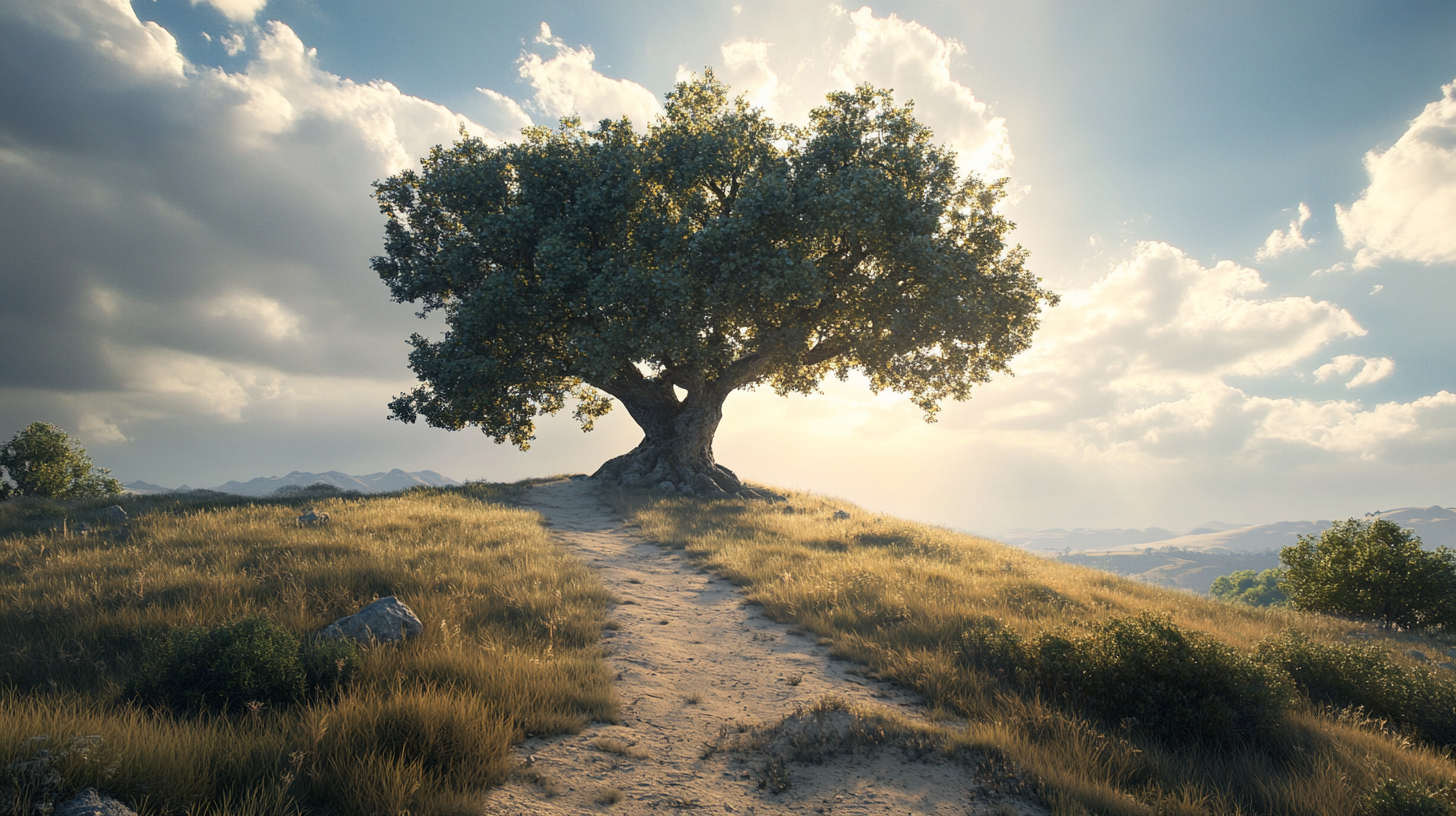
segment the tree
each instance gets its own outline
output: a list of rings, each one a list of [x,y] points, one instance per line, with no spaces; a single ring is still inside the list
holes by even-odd
[[[1210,588],[1210,594],[1217,599],[1233,603],[1239,603],[1255,606],[1283,606],[1287,600],[1287,594],[1278,586],[1285,571],[1276,567],[1257,572],[1253,570],[1240,570],[1214,580]]]
[[[1318,536],[1300,536],[1296,545],[1281,550],[1281,560],[1287,567],[1279,586],[1288,594],[1290,605],[1298,609],[1372,619],[1404,628],[1419,628],[1456,623],[1456,553],[1444,546],[1432,551],[1424,550],[1417,535],[1381,518],[1366,522],[1352,518],[1335,524]]]
[[[386,223],[385,253],[371,264],[398,300],[443,312],[447,329],[437,341],[413,335],[410,365],[423,383],[390,403],[392,418],[456,430],[475,424],[496,441],[528,448],[536,416],[558,412],[572,398],[585,431],[618,400],[645,433],[637,448],[604,464],[594,475],[623,485],[671,486],[685,493],[743,493],[741,481],[714,459],[712,444],[726,397],[736,389],[768,386],[781,395],[813,392],[827,374],[864,373],[872,389],[905,392],[931,421],[944,398],[961,400],[1029,345],[1041,305],[1057,302],[1024,267],[1026,252],[1003,241],[1013,225],[996,211],[1006,184],[958,176],[954,153],[932,144],[932,133],[887,91],[864,87],[830,94],[805,127],[780,126],[729,92],[710,70],[667,93],[664,113],[639,135],[625,118],[587,130],[569,117],[557,129],[527,128],[520,143],[493,146],[464,134],[452,147],[432,149],[419,172],[406,171],[374,185]]]
[[[66,500],[116,495],[123,492],[119,481],[111,477],[108,469],[94,467],[86,452],[75,439],[59,428],[46,423],[34,422],[14,435],[0,450],[0,499],[16,495],[36,496]]]

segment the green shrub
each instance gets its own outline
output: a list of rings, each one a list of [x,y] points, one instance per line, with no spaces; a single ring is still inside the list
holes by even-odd
[[[305,690],[305,672],[300,656],[300,645],[295,637],[262,615],[241,619],[209,631],[198,627],[184,627],[173,630],[135,690],[137,696],[144,700],[192,711],[207,709],[237,710],[252,702],[274,705],[284,705],[300,700]]]
[[[1286,678],[1205,634],[1181,628],[1165,616],[1148,614],[1113,618],[1094,625],[1088,633],[1078,636],[1045,634],[1033,644],[1033,655],[1042,684],[1063,694],[1106,721],[1128,723],[1174,741],[1207,739],[1216,742],[1253,738],[1275,726],[1291,703],[1292,693]]]
[[[348,685],[362,669],[362,653],[358,643],[351,638],[326,638],[317,636],[305,640],[299,647],[299,657],[309,691],[327,691]]]
[[[1111,724],[1125,724],[1170,740],[1224,742],[1255,737],[1275,726],[1291,703],[1292,690],[1286,677],[1209,636],[1177,626],[1168,617],[1146,614],[1135,617],[1116,617],[1095,625],[1086,633],[1044,633],[1029,644],[991,618],[976,620],[963,632],[957,654],[960,664],[1005,680],[1017,686],[1069,701],[1072,705]]]
[[[1373,646],[1323,644],[1314,642],[1298,632],[1287,631],[1260,642],[1256,651],[1257,659],[1288,674],[1300,690],[1313,701],[1341,707],[1359,707],[1371,714],[1415,730],[1422,738],[1442,745],[1456,745],[1456,683],[1423,669],[1405,669],[1393,663],[1384,651]]]
[[[1414,783],[1402,783],[1392,779],[1387,779],[1377,786],[1366,798],[1363,811],[1364,816],[1450,816],[1453,812],[1451,806],[1438,795],[1434,795],[1421,785]]]
[[[78,441],[56,426],[41,422],[33,422],[0,447],[0,499],[16,496],[32,496],[68,500],[119,495],[123,486],[104,468],[95,467]]]
[[[1228,602],[1246,604],[1252,606],[1283,606],[1287,601],[1287,594],[1278,586],[1285,570],[1276,567],[1258,572],[1251,570],[1240,570],[1228,575],[1215,578],[1210,588],[1210,596]]]
[[[1319,536],[1300,536],[1296,545],[1281,550],[1281,559],[1287,568],[1280,582],[1293,608],[1329,614],[1357,616],[1407,628],[1456,625],[1456,553],[1444,546],[1427,552],[1413,532],[1386,520],[1363,521],[1352,518],[1335,524]]]

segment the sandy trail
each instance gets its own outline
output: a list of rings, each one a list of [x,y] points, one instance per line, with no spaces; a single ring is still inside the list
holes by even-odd
[[[557,537],[597,570],[605,585],[623,601],[609,613],[621,628],[603,633],[610,665],[618,672],[616,691],[623,704],[620,724],[591,723],[581,734],[530,740],[517,748],[518,761],[551,781],[550,787],[518,778],[488,794],[487,814],[645,813],[650,811],[725,813],[943,814],[1036,812],[1024,802],[1017,809],[976,796],[978,786],[965,766],[933,759],[911,762],[898,749],[884,748],[865,754],[835,756],[822,766],[790,766],[791,788],[776,794],[760,788],[759,762],[721,753],[702,759],[703,746],[739,723],[769,724],[831,692],[849,701],[891,707],[917,716],[922,702],[901,688],[855,676],[853,664],[830,660],[827,647],[763,616],[728,582],[700,570],[680,553],[668,552],[642,538],[599,499],[591,480],[561,480],[531,488],[522,504],[541,512]],[[631,745],[631,756],[592,747],[604,737]]]

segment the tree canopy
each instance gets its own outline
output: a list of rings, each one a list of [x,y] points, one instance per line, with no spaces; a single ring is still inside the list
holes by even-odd
[[[470,135],[429,153],[421,167],[376,183],[375,194],[386,220],[385,254],[372,263],[396,300],[443,312],[447,328],[440,340],[413,335],[410,363],[422,384],[390,403],[393,418],[451,429],[476,425],[495,440],[528,448],[536,418],[577,402],[575,414],[586,430],[618,400],[645,432],[634,452],[607,463],[597,475],[617,481],[705,493],[740,492],[741,482],[713,459],[711,444],[727,394],[741,387],[768,386],[781,395],[813,392],[825,376],[862,372],[872,389],[902,391],[932,420],[944,399],[961,400],[1030,344],[1041,306],[1057,301],[1024,266],[1026,252],[1003,241],[1013,225],[997,211],[1006,183],[959,175],[954,155],[888,91],[865,87],[830,94],[805,126],[779,125],[730,91],[708,71],[667,93],[664,113],[639,134],[625,118],[586,129],[575,119],[522,131],[522,141],[494,146]]]
[[[68,500],[116,495],[123,492],[119,481],[111,476],[107,469],[94,467],[88,455],[78,442],[61,429],[47,423],[34,422],[13,436],[0,450],[0,499],[17,495],[42,497]]]
[[[1287,595],[1279,586],[1284,570],[1276,567],[1257,572],[1253,570],[1239,570],[1227,575],[1215,578],[1210,587],[1211,597],[1233,603],[1241,603],[1253,606],[1283,606],[1287,600]]]
[[[1281,559],[1287,568],[1279,584],[1289,597],[1289,604],[1297,609],[1366,618],[1406,628],[1456,625],[1456,553],[1444,546],[1428,552],[1414,533],[1382,518],[1369,521],[1352,518],[1335,524],[1319,536],[1300,536],[1296,545],[1281,550]]]

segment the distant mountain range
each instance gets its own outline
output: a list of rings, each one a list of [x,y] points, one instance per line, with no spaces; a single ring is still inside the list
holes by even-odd
[[[1254,525],[1244,525],[1210,522],[1183,533],[1158,528],[1134,529],[1091,529],[1087,528],[1032,530],[1023,528],[1007,531],[995,538],[1018,547],[1040,552],[1097,554],[1129,551],[1135,549],[1176,549],[1201,552],[1220,551],[1235,553],[1274,550],[1295,544],[1299,535],[1316,535],[1332,526],[1329,520],[1313,521],[1285,521]],[[1381,518],[1413,530],[1428,548],[1444,545],[1456,548],[1456,508],[1430,507],[1407,507],[1364,514],[1366,518]]]
[[[362,493],[392,492],[416,486],[448,486],[461,484],[455,480],[430,470],[407,472],[400,469],[363,475],[351,475],[336,471],[317,473],[294,471],[284,476],[257,477],[246,482],[232,481],[206,489],[238,495],[261,496],[269,494],[281,487],[292,485],[302,487],[322,482],[342,489],[358,491]],[[122,486],[126,491],[138,494],[152,494],[189,491],[195,489],[186,485],[175,488],[168,488],[142,481],[133,481]]]

